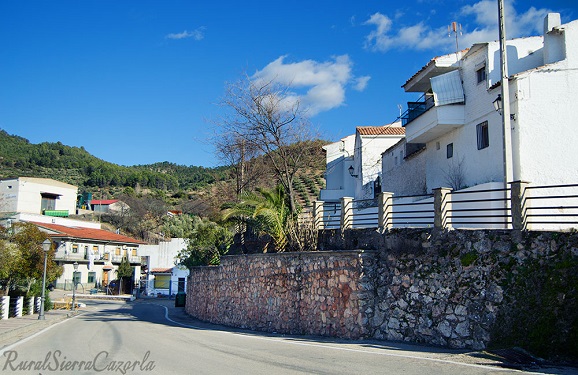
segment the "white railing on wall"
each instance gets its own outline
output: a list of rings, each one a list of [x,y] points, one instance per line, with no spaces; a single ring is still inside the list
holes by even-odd
[[[537,186],[530,186],[527,182],[517,181],[508,184],[507,189],[499,182],[488,183],[457,191],[447,188],[434,189],[434,194],[405,196],[396,196],[392,193],[383,192],[376,199],[364,200],[357,200],[347,197],[341,198],[340,202],[329,202],[316,201],[311,211],[312,219],[317,229],[336,229],[425,227],[475,229],[564,230],[578,227],[578,184]]]

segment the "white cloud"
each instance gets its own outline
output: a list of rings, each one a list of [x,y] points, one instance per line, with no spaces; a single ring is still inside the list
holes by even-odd
[[[179,40],[181,39],[192,38],[195,40],[199,41],[203,39],[204,37],[204,33],[205,27],[200,27],[195,30],[188,32],[190,31],[184,30],[183,32],[179,33],[173,33],[166,35],[166,38],[169,39]]]
[[[347,55],[334,57],[332,61],[320,62],[311,60],[289,63],[285,62],[286,56],[282,56],[270,63],[251,77],[255,81],[274,81],[287,86],[293,91],[290,96],[290,100],[300,100],[301,104],[308,110],[308,114],[312,116],[321,112],[336,108],[344,104],[346,89],[349,85],[359,91],[363,91],[371,77],[354,77],[352,71],[353,63]]]
[[[448,38],[447,26],[437,27],[432,26],[422,21],[408,25],[398,25],[399,13],[396,13],[396,22],[387,16],[380,13],[375,13],[363,24],[376,27],[366,38],[365,47],[374,51],[384,52],[393,49],[436,50],[452,50],[455,42],[455,38]],[[460,48],[468,47],[477,42],[493,41],[498,39],[498,17],[497,2],[493,0],[481,0],[473,4],[462,7],[458,12],[458,22],[463,25],[463,33],[459,37]],[[545,8],[539,8],[531,7],[523,13],[518,13],[514,7],[515,1],[505,1],[505,12],[507,17],[506,32],[508,39],[531,35],[541,34],[543,19],[550,10]]]

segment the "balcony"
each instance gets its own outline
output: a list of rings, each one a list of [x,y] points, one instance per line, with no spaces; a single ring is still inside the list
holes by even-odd
[[[465,124],[465,107],[464,103],[439,106],[430,106],[425,100],[422,106],[413,111],[408,110],[401,119],[406,129],[406,143],[427,143]]]
[[[423,95],[416,102],[408,102],[408,109],[402,116],[402,124],[406,129],[406,143],[427,143],[465,124],[465,98],[460,73],[457,69],[437,76],[431,77],[430,80],[431,85]]]

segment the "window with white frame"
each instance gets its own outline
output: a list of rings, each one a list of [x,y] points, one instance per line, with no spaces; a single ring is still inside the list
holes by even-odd
[[[477,146],[478,150],[480,150],[488,147],[489,145],[489,134],[488,123],[489,122],[485,121],[476,125],[477,137]]]

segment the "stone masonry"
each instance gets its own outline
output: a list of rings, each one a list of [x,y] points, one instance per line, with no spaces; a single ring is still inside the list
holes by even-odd
[[[533,337],[532,326],[544,319],[545,324],[536,328],[541,333],[554,329],[549,345],[559,339],[562,348],[566,338],[578,334],[576,330],[578,299],[578,234],[572,233],[528,232],[491,230],[481,231],[443,231],[431,229],[400,229],[381,233],[374,230],[326,231],[320,234],[321,247],[330,247],[339,251],[324,251],[223,257],[221,266],[194,268],[188,287],[186,312],[198,318],[215,323],[270,332],[320,335],[355,339],[364,338],[393,340],[463,348],[482,349],[502,336],[517,337],[520,346]]]

